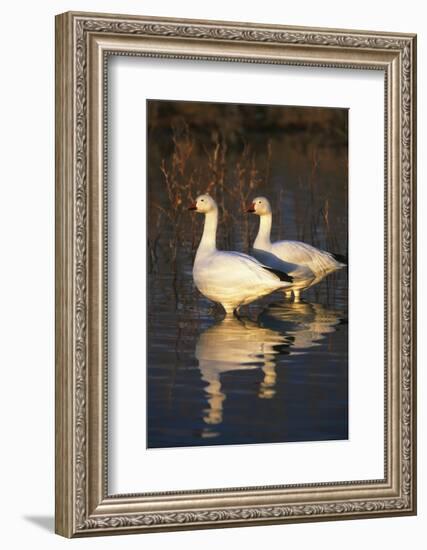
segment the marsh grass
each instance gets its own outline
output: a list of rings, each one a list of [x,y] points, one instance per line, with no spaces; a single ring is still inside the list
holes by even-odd
[[[198,145],[187,123],[181,122],[172,126],[172,150],[170,156],[161,158],[159,168],[164,189],[162,202],[152,199],[149,214],[149,237],[148,241],[150,264],[151,269],[155,270],[159,259],[159,254],[163,254],[172,265],[176,264],[180,249],[189,243],[193,252],[197,246],[197,220],[186,211],[188,206],[200,193],[209,193],[215,198],[219,206],[221,223],[218,238],[218,245],[225,248],[237,246],[249,252],[251,241],[251,225],[248,216],[245,212],[246,206],[257,191],[269,178],[271,155],[271,145],[269,140],[264,154],[265,160],[263,164],[257,161],[257,156],[249,144],[245,144],[238,154],[230,150],[224,135],[215,130],[211,132],[209,144]],[[166,223],[170,231],[166,231],[168,238],[160,237]],[[197,153],[197,163],[192,156],[195,150],[202,151]]]

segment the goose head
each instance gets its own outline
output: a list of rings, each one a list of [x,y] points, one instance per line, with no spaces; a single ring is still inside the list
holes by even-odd
[[[217,206],[215,200],[211,196],[207,194],[203,194],[198,196],[196,200],[189,206],[188,210],[192,210],[202,214],[206,214],[212,211],[217,210]]]
[[[269,200],[265,197],[257,197],[253,199],[252,203],[246,210],[247,213],[253,213],[260,216],[266,215],[272,213],[271,206]]]

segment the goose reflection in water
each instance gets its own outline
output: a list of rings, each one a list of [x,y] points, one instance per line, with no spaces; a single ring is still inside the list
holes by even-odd
[[[204,417],[205,423],[216,425],[221,423],[223,419],[223,403],[227,396],[222,392],[220,377],[222,373],[236,370],[257,369],[261,368],[264,375],[258,390],[258,398],[270,398],[274,396],[274,387],[276,379],[275,366],[275,356],[279,353],[285,353],[289,343],[284,335],[275,330],[259,327],[255,322],[245,319],[227,318],[221,322],[209,328],[201,334],[196,345],[195,355],[198,361],[202,379],[208,384],[205,390],[208,396],[208,408]]]
[[[330,334],[337,330],[337,326],[346,322],[346,319],[343,312],[326,308],[325,306],[315,303],[300,302],[289,304],[284,303],[276,304],[272,304],[261,313],[258,318],[258,322],[261,327],[265,327],[285,333],[290,342],[291,350],[291,354],[302,353],[304,349],[309,349],[321,345],[322,341]]]
[[[223,404],[227,395],[222,391],[221,378],[222,373],[238,370],[259,369],[263,370],[263,378],[258,389],[258,398],[269,399],[275,397],[276,371],[277,355],[290,355],[296,353],[304,353],[304,349],[320,345],[327,335],[335,331],[337,326],[343,322],[342,313],[328,309],[319,304],[301,302],[289,304],[285,303],[273,304],[262,311],[256,322],[246,319],[227,318],[204,331],[199,337],[196,346],[195,355],[198,361],[202,380],[207,383],[206,390],[208,405],[203,418],[204,422],[211,427],[207,427],[202,434],[203,438],[214,437],[220,434],[211,428],[223,422]]]

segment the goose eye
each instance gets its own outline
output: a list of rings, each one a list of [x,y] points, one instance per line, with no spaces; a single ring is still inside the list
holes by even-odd
[[[261,204],[261,201],[258,201],[259,204]]]
[[[201,199],[201,202],[204,202],[204,199]]]

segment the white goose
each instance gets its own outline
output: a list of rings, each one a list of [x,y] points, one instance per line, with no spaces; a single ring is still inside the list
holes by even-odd
[[[265,266],[253,258],[243,253],[228,251],[219,251],[216,247],[216,238],[218,219],[218,207],[213,198],[205,194],[199,196],[189,209],[205,215],[205,220],[203,234],[196,255],[193,268],[193,278],[196,286],[201,293],[209,299],[222,305],[227,315],[231,315],[243,305],[247,305],[257,299],[279,289],[287,288],[293,280],[287,273]]]
[[[343,257],[316,248],[308,244],[297,241],[279,241],[272,243],[270,239],[272,222],[272,210],[269,200],[264,197],[256,197],[247,211],[260,217],[259,231],[253,245],[253,255],[271,268],[286,270],[294,279],[293,285],[285,290],[285,296],[290,297],[293,292],[295,302],[299,301],[301,291],[306,289],[313,285],[318,283],[329,274],[345,266]]]

